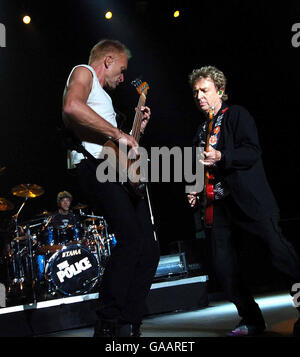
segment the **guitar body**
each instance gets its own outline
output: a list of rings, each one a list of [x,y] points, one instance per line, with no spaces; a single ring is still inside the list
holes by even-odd
[[[206,197],[205,204],[205,210],[204,214],[205,224],[206,227],[211,227],[213,223],[213,211],[214,191],[214,187],[213,183],[214,177],[212,173],[207,172],[207,182],[205,186],[205,193]]]
[[[140,181],[140,170],[138,166],[137,170],[133,165],[139,157],[133,160],[128,158],[128,153],[122,150],[117,143],[111,140],[109,140],[102,146],[112,149],[112,154],[113,152],[114,158],[109,161],[112,167],[118,174],[119,178],[119,182],[121,182],[124,187],[131,195],[140,197],[144,197],[146,193],[146,184]]]

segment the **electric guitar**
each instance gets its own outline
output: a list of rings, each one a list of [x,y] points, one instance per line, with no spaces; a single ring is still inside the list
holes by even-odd
[[[213,212],[214,190],[214,176],[212,172],[210,167],[205,166],[204,170],[205,170],[204,193],[204,203],[203,201],[204,209],[204,225],[208,228],[212,226],[213,222]],[[210,139],[212,131],[214,114],[214,109],[212,106],[209,110],[209,119],[207,133],[206,138],[205,151],[208,152],[210,145]]]
[[[108,147],[113,149],[115,154],[116,159],[115,164],[117,165],[113,168],[119,173],[119,177],[126,178],[125,183],[123,182],[131,193],[138,196],[143,197],[145,194],[146,185],[145,182],[141,182],[141,177],[140,166],[138,165],[135,167],[134,163],[141,157],[137,154],[135,158],[128,158],[127,148],[124,148],[120,145],[112,140],[108,140],[104,145],[104,147]],[[147,82],[143,82],[138,79],[131,82],[135,87],[140,96],[138,102],[131,133],[135,140],[139,143],[140,137],[140,132],[143,115],[141,111],[141,107],[145,106],[147,93],[149,89],[149,86]]]

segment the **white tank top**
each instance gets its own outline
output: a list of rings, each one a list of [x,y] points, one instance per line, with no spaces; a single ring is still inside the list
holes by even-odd
[[[94,69],[90,66],[82,64],[74,67],[71,72],[67,80],[66,87],[68,86],[71,75],[76,67],[84,67],[90,70],[93,76],[93,81],[92,88],[90,93],[86,104],[92,109],[99,115],[111,124],[117,128],[116,115],[113,107],[111,98],[110,97],[100,84]],[[83,154],[77,152],[73,150],[74,151],[68,151],[67,159],[67,163],[68,169],[74,168],[76,164],[77,164],[84,158]],[[83,141],[82,144],[88,152],[90,152],[95,158],[99,158],[100,154],[102,150],[103,146],[93,143]]]

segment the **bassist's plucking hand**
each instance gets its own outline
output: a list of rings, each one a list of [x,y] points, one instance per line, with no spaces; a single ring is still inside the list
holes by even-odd
[[[141,110],[143,114],[141,124],[140,132],[143,133],[150,119],[151,113],[151,111],[149,107],[145,106],[141,106]]]

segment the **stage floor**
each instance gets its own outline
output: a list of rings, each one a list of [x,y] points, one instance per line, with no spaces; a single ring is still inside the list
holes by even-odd
[[[150,316],[145,319],[142,326],[142,337],[224,337],[239,321],[239,317],[233,304],[222,301],[210,301],[209,306],[204,308],[187,312],[180,312],[163,314]],[[259,337],[292,337],[293,324],[298,319],[298,312],[293,306],[291,296],[285,293],[277,293],[260,295],[255,296],[257,302],[261,308],[267,325],[267,330]],[[37,337],[91,337],[93,334],[93,327],[86,327],[88,328],[75,329],[46,334]]]

